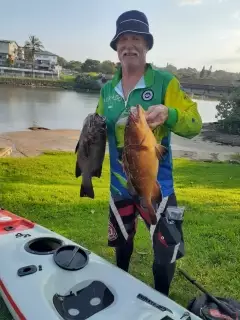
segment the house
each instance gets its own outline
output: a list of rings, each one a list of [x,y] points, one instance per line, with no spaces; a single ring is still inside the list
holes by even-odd
[[[6,59],[10,57],[14,60],[16,57],[18,53],[18,45],[15,41],[7,40],[0,40],[0,63],[5,63]]]
[[[37,69],[44,70],[48,70],[53,69],[57,66],[58,62],[57,55],[54,54],[48,51],[41,50],[41,51],[36,52],[34,57],[35,63],[35,68]]]

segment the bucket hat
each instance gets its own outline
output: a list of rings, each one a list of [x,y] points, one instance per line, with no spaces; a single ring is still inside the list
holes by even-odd
[[[149,31],[149,25],[148,20],[145,14],[144,13],[137,10],[131,10],[123,13],[119,16],[116,22],[116,33],[114,37],[110,43],[111,48],[116,51],[116,44],[118,40],[119,36],[127,33],[136,34],[142,35],[145,39],[148,45],[148,49],[150,50],[153,46],[153,37],[151,33]]]

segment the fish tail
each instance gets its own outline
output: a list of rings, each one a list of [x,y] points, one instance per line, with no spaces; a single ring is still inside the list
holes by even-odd
[[[153,200],[160,203],[162,200],[162,191],[160,186],[158,182],[156,182],[153,189],[152,196],[152,200]]]
[[[148,201],[146,204],[148,211],[150,220],[152,225],[156,225],[157,221],[156,213],[151,202],[152,201]]]
[[[88,197],[94,199],[94,191],[92,181],[90,177],[86,177],[84,176],[82,180],[82,182],[80,190],[80,197]]]

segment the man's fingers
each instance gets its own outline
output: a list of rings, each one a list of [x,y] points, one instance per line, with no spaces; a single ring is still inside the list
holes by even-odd
[[[152,105],[154,106],[150,106],[148,109],[147,111],[146,109],[146,113],[145,111],[146,115],[147,115],[153,112],[156,107],[156,105]]]
[[[146,116],[146,120],[149,122],[151,122],[155,120],[159,113],[160,112],[156,109],[155,108],[152,112],[147,115]]]
[[[155,129],[158,125],[159,127],[159,122],[151,122],[150,124],[149,122],[149,126],[151,129]]]

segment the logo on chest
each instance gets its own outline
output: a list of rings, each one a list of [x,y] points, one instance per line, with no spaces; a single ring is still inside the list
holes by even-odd
[[[149,90],[145,90],[142,94],[142,98],[144,101],[148,101],[152,100],[154,95],[153,91],[148,89]]]

